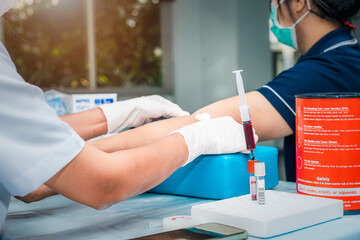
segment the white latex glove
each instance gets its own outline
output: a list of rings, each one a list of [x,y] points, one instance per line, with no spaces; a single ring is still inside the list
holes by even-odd
[[[238,123],[232,118],[227,116],[228,117],[224,117],[201,121],[184,127],[169,134],[179,133],[183,136],[188,147],[189,152],[189,156],[187,161],[184,165],[189,163],[201,154],[211,154],[234,153],[246,150],[246,144],[243,127],[242,125]],[[254,133],[255,141],[258,142],[258,136]]]
[[[119,101],[111,104],[107,104],[100,106],[107,120],[108,129],[108,133],[114,133],[130,127],[137,127],[149,122],[155,119],[162,117],[172,117],[189,115],[189,113],[183,110],[177,105],[171,102],[160,96],[156,95],[146,96],[132,99],[124,101]]]

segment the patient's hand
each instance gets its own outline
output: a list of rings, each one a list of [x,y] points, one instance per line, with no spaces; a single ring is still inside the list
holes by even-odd
[[[45,185],[42,185],[36,190],[23,197],[16,196],[14,197],[26,203],[29,203],[39,201],[46,198],[50,196],[57,195],[58,193],[53,190]]]

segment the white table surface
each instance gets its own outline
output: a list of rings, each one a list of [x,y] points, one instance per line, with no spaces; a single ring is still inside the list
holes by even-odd
[[[211,201],[211,200],[169,195],[146,193],[123,202],[114,205],[106,210],[98,211],[67,199],[61,196],[57,196],[51,197],[42,201],[30,204],[25,204],[15,199],[11,199],[8,215],[4,225],[1,240],[20,239],[104,239],[108,240],[117,239],[127,239],[162,232],[162,219],[166,217],[177,215],[190,215],[191,206]],[[276,240],[285,239],[324,239],[328,240],[335,239],[360,239],[360,215],[346,215],[342,218],[338,219],[271,238]],[[295,192],[295,183],[280,181],[279,185],[274,189],[280,191]],[[251,236],[247,239],[260,239]]]

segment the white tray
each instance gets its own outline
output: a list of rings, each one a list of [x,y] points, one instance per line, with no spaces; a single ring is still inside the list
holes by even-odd
[[[270,237],[307,227],[337,218],[343,217],[343,202],[338,200],[284,192],[268,190],[265,195],[266,205],[259,205],[256,201],[252,201],[250,196],[248,195],[193,206],[191,210],[191,215],[196,221],[203,222],[216,222],[244,229],[248,231],[249,235],[260,237]]]

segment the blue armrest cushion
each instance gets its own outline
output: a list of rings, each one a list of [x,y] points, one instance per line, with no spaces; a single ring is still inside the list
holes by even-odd
[[[149,191],[149,192],[179,195],[202,198],[215,199],[223,199],[242,195],[249,194],[249,185],[248,162],[250,158],[249,154],[236,153],[234,154],[208,155],[201,155],[188,165],[180,168],[176,171],[167,179],[162,183]],[[266,189],[270,189],[274,187],[279,183],[278,170],[278,151],[275,147],[257,146],[254,152],[256,159],[260,162],[265,162],[266,173],[265,180],[265,185]]]

